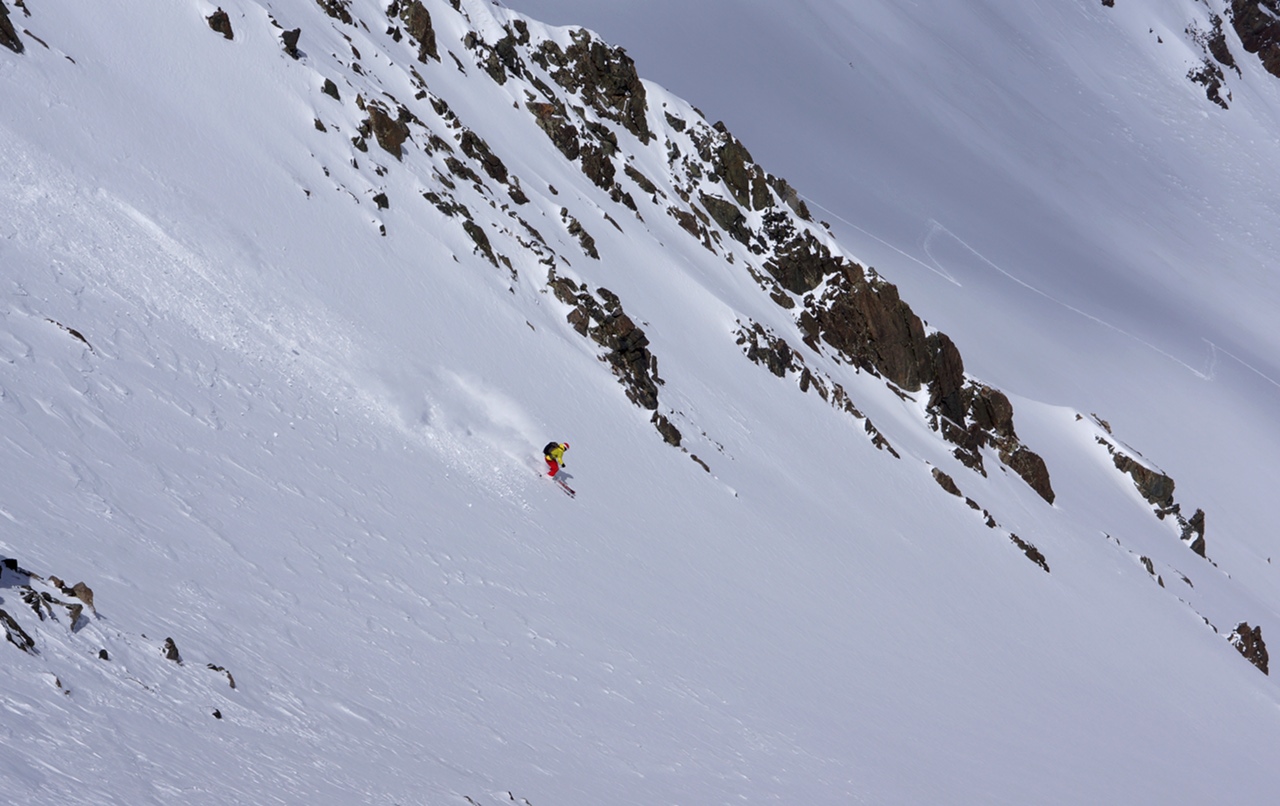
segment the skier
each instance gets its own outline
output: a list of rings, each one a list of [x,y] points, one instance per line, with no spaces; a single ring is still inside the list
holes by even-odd
[[[568,443],[562,443],[550,442],[544,448],[544,457],[548,465],[549,469],[548,475],[554,478],[564,465],[563,455],[570,447]]]

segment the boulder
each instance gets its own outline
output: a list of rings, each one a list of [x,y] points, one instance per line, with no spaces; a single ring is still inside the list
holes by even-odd
[[[221,7],[207,17],[207,22],[212,30],[223,35],[228,40],[234,40],[234,35],[229,16]]]
[[[295,60],[300,58],[300,53],[296,47],[300,38],[301,28],[284,31],[281,35],[281,39],[285,52]]]
[[[1229,639],[1241,654],[1265,674],[1269,675],[1268,665],[1269,657],[1265,644],[1263,640],[1260,627],[1252,627],[1246,622],[1241,622],[1233,632]]]

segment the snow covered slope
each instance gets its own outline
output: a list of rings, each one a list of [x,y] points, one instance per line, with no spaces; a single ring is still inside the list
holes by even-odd
[[[1051,218],[1036,148],[973,200],[947,162],[906,169],[907,139],[842,136],[843,148],[896,144],[873,191],[836,195],[848,175],[828,168],[839,128],[763,110],[742,142],[645,76],[651,67],[580,29],[550,27],[478,0],[308,0],[103,4],[31,0],[7,9],[23,51],[1,50],[0,406],[3,650],[0,791],[16,802],[468,803],[1259,802],[1278,784],[1267,750],[1280,736],[1275,685],[1236,650],[1276,622],[1278,592],[1268,556],[1265,461],[1278,436],[1266,417],[1275,387],[1225,360],[1211,378],[1187,379],[1179,349],[1217,327],[1215,342],[1265,375],[1274,353],[1229,342],[1265,329],[1266,293],[1226,306],[1265,246],[1232,242],[1230,271],[1206,277],[1188,199],[1221,178],[1205,156],[1205,183],[1161,173],[1183,145],[1122,176],[1129,152],[1108,146],[1069,175]],[[781,37],[780,66],[822,35],[931,53],[914,39],[1002,28],[968,69],[988,83],[949,96],[964,109],[1001,97],[989,82],[1016,82],[1006,60],[1078,37],[1135,36],[1138,9],[1080,8],[1073,22],[985,8],[987,29],[958,17],[896,18],[888,3],[852,17],[816,2],[781,26],[764,4],[740,4],[736,26]],[[1156,306],[1116,290],[1139,288],[1151,239],[1122,240],[1088,202],[1115,183],[1138,212],[1165,179],[1182,189],[1155,230],[1191,240]],[[1085,94],[1079,105],[1167,101],[1168,130],[1190,139],[1222,110],[1157,59]],[[907,72],[877,73],[901,132],[938,109],[923,77],[952,63],[921,55]],[[1243,57],[1227,112],[1263,122],[1272,86]],[[1074,107],[1045,103],[1050,113],[991,123],[1010,142],[1051,134]],[[565,440],[572,499],[541,477],[540,445]],[[787,82],[718,82],[695,103],[732,108],[736,92],[782,94]],[[972,149],[979,135],[938,118],[938,160]],[[1053,273],[1113,237],[1115,273],[1088,262],[1074,280]],[[938,198],[923,244],[901,239],[927,189]],[[993,272],[1020,249],[1045,257],[1015,285]],[[1119,71],[1133,54],[1095,41],[1089,54]],[[724,57],[731,40],[717,43],[677,59]],[[1165,320],[1202,302],[1187,333]],[[695,31],[704,9],[671,11]],[[1217,124],[1242,139],[1254,124]],[[1051,79],[1022,76],[1027,94]]]

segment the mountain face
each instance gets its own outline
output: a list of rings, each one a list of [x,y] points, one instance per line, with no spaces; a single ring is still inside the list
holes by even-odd
[[[30,0],[0,7],[4,225],[0,232],[4,488],[0,611],[8,660],[0,677],[8,710],[0,788],[19,802],[510,802],[1164,802],[1255,801],[1278,782],[1259,751],[1280,737],[1265,639],[1278,612],[1261,492],[1242,493],[1251,465],[1223,474],[1238,432],[1269,415],[1241,415],[1215,451],[1182,410],[1266,409],[1275,390],[1191,389],[1140,304],[1128,326],[1072,331],[1070,294],[1027,304],[1022,282],[935,219],[921,259],[878,238],[876,270],[845,244],[868,229],[822,220],[799,186],[771,172],[727,126],[649,80],[627,50],[582,27],[554,27],[479,0],[151,3],[125,9]],[[1178,6],[1187,69],[1139,73],[1184,115],[1262,115],[1276,37],[1268,2]],[[906,11],[867,7],[862,26],[804,27],[832,9],[806,3],[782,41],[887,33]],[[911,271],[963,288],[950,269],[984,262],[1021,284],[980,301],[981,281],[949,300]],[[1009,55],[1051,40],[1032,24],[982,8]],[[566,440],[574,499],[541,478],[540,445]],[[1100,4],[1063,34],[1099,30],[1109,13],[1137,26],[1149,7]],[[964,195],[946,195],[968,167],[938,175],[940,220],[974,216]],[[911,188],[887,181],[866,192],[890,211],[914,205]],[[797,158],[809,130],[784,117],[768,124]],[[1042,379],[1047,363],[1078,382],[1069,406]],[[1261,320],[1267,294],[1241,309],[1236,337]],[[1188,328],[1220,327],[1221,299],[1201,298],[1207,311]],[[1095,233],[1085,211],[1064,207],[1055,223]],[[982,35],[955,11],[930,24]],[[1077,199],[1097,190],[1077,174],[1062,181]],[[982,85],[956,98],[974,107],[990,101]],[[1189,470],[1194,483],[1176,483],[1162,456]],[[1275,429],[1257,428],[1257,453],[1275,442]],[[1107,403],[1154,444],[1130,437]],[[917,49],[927,74],[948,62]],[[904,39],[933,29],[908,19]]]

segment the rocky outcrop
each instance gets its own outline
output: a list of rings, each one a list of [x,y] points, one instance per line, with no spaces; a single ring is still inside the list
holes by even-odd
[[[931,472],[934,479],[945,492],[957,497],[962,497],[964,496],[952,477],[938,468],[933,468]]]
[[[655,411],[658,407],[658,385],[662,382],[657,373],[657,358],[650,352],[648,337],[623,310],[619,298],[607,289],[599,288],[594,296],[585,284],[580,285],[567,278],[557,276],[553,269],[547,283],[557,298],[571,307],[566,319],[578,333],[589,338],[607,350],[603,359],[610,365],[624,388],[628,399],[641,408]]]
[[[1056,499],[1044,459],[1019,442],[1014,431],[1012,406],[1001,392],[966,380],[962,357],[951,339],[941,332],[927,333],[923,323],[898,295],[897,287],[840,258],[829,258],[838,268],[836,275],[825,278],[826,285],[820,297],[808,296],[798,320],[808,343],[814,350],[824,343],[854,365],[885,378],[898,388],[911,394],[926,388],[931,425],[956,447],[955,455],[968,466],[985,473],[981,449],[988,446],[996,447],[1000,460],[1050,504]],[[809,267],[810,276],[817,273],[813,260],[829,266],[822,251],[810,251],[800,265]]]
[[[501,183],[507,183],[509,178],[508,171],[503,161],[492,152],[485,141],[471,130],[466,130],[461,134],[460,141],[461,149],[463,153],[480,163],[481,167],[491,178]]]
[[[296,60],[300,58],[301,54],[297,47],[300,37],[301,29],[299,28],[283,31],[281,35],[281,42],[286,53],[292,58]]]
[[[16,53],[22,53],[24,50],[24,46],[15,29],[9,17],[9,11],[4,2],[0,0],[0,45],[6,47]]]
[[[1027,558],[1042,568],[1046,573],[1050,573],[1050,569],[1046,559],[1042,552],[1035,546],[1022,539],[1017,534],[1010,534],[1010,539],[1024,554]]]
[[[1231,9],[1230,16],[1233,27],[1246,51],[1258,56],[1264,68],[1274,76],[1280,77],[1280,0],[1231,0]]]
[[[1205,527],[1206,514],[1199,508],[1189,519],[1182,514],[1182,506],[1174,499],[1175,483],[1171,477],[1142,460],[1130,449],[1123,448],[1112,436],[1109,424],[1094,415],[1093,419],[1106,433],[1096,436],[1097,443],[1105,447],[1110,454],[1116,468],[1132,480],[1142,498],[1152,505],[1154,513],[1158,519],[1172,518],[1179,528],[1181,540],[1197,555],[1206,558]],[[1083,415],[1077,415],[1077,420],[1083,420]]]
[[[1246,659],[1252,663],[1265,674],[1269,675],[1269,656],[1262,636],[1260,627],[1252,627],[1246,622],[1241,622],[1235,629],[1228,639]]]
[[[1189,70],[1187,78],[1205,87],[1207,98],[1224,109],[1228,108],[1231,95],[1224,87],[1226,78],[1223,68],[1234,69],[1239,75],[1240,71],[1227,44],[1223,28],[1223,19],[1215,13],[1210,18],[1210,28],[1206,31],[1194,23],[1185,30],[1187,34],[1195,44],[1199,46],[1204,55],[1200,63]]]
[[[170,637],[165,639],[162,649],[167,660],[180,664],[182,664],[182,659],[179,651],[173,638]]]
[[[564,50],[552,40],[541,43],[532,57],[562,87],[572,93],[579,93],[588,106],[603,118],[617,122],[645,143],[654,138],[647,121],[647,94],[635,68],[634,62],[622,48],[612,48],[582,29],[569,32],[572,44]]]
[[[0,608],[0,624],[4,627],[7,641],[23,651],[29,653],[35,653],[35,642],[9,613]]]
[[[229,16],[220,6],[211,14],[207,18],[207,22],[212,30],[223,35],[226,40],[234,40],[234,35]]]
[[[560,211],[561,220],[565,224],[567,233],[576,238],[587,256],[596,260],[601,259],[594,239],[577,218],[570,214],[568,208],[562,207]]]
[[[417,57],[419,62],[426,63],[428,59],[440,60],[432,19],[428,11],[419,0],[403,3],[395,0],[388,10],[388,16],[394,18],[398,17],[404,24],[408,33],[419,46]]]
[[[530,102],[526,106],[533,114],[538,125],[565,157],[571,161],[576,161],[581,153],[581,144],[578,130],[568,120],[563,104],[559,103]]]
[[[392,117],[388,110],[380,104],[370,103],[365,107],[369,116],[365,127],[374,137],[381,148],[398,160],[402,159],[403,144],[410,137],[410,130],[404,116],[408,114],[406,109],[400,116]],[[367,136],[366,131],[361,132]]]
[[[866,416],[857,409],[843,387],[828,376],[812,370],[806,365],[804,357],[785,341],[757,322],[743,324],[740,320],[736,342],[743,350],[748,359],[763,366],[779,378],[794,376],[801,392],[813,391],[823,400],[836,409],[843,412],[864,423],[864,429],[874,446],[897,458],[902,458]]]
[[[741,210],[731,202],[713,195],[702,193],[699,197],[700,203],[714,221],[733,238],[743,243],[748,244],[752,234],[746,224],[746,219]]]
[[[350,0],[315,0],[320,8],[329,16],[344,23],[349,25],[353,24],[353,20],[348,8]]]

